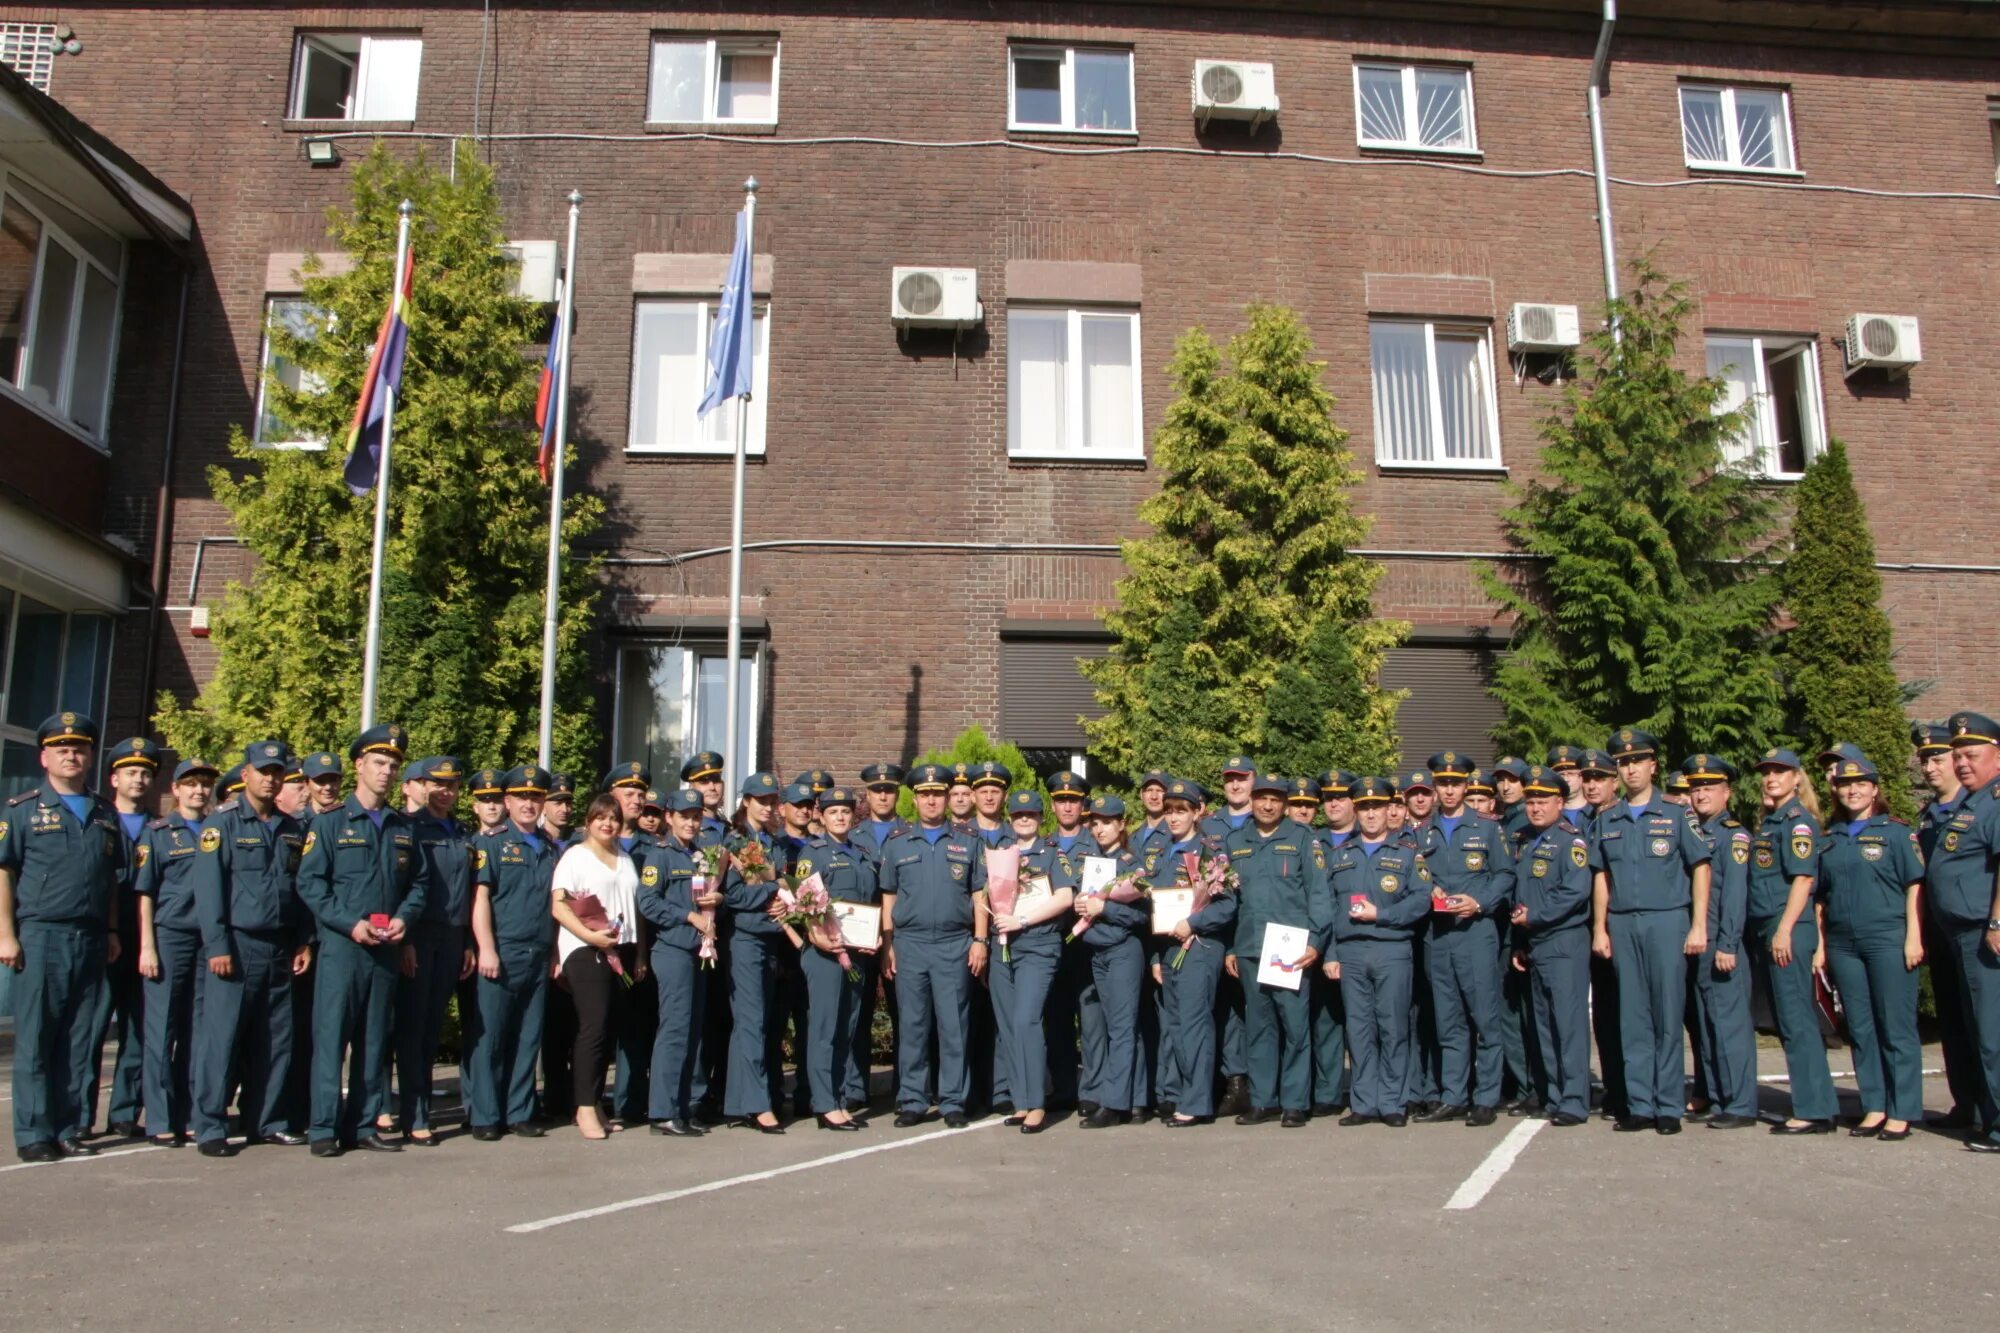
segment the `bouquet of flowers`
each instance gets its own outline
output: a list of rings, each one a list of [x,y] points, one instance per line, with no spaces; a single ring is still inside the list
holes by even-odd
[[[698,898],[713,889],[719,889],[731,863],[730,854],[726,848],[718,844],[699,848],[696,854],[696,872],[692,881],[691,892]],[[703,936],[698,952],[699,963],[702,968],[713,969],[718,956],[717,946],[712,932]]]
[[[585,929],[603,933],[617,939],[623,931],[623,917],[610,918],[600,899],[594,895],[582,894],[569,896],[569,904],[578,921]],[[630,988],[634,983],[624,970],[618,951],[614,949],[596,951],[625,988]]]
[[[796,930],[804,930],[815,946],[833,954],[850,982],[862,979],[845,947],[838,918],[833,913],[830,895],[818,872],[800,878],[790,878],[780,883],[776,896],[784,911],[782,921],[792,938],[803,947]]]
[[[1191,915],[1199,912],[1215,899],[1240,889],[1240,876],[1232,869],[1226,856],[1218,854],[1205,857],[1193,852],[1183,852],[1181,856],[1183,877],[1195,889]],[[1176,971],[1181,967],[1191,948],[1194,937],[1191,932],[1189,939],[1183,942],[1171,965]]]
[[[1085,892],[1079,891],[1079,897],[1099,898],[1106,902],[1125,903],[1137,902],[1147,896],[1147,888],[1141,872],[1136,872],[1117,878],[1102,887]],[[1066,943],[1072,942],[1089,930],[1096,918],[1082,917],[1065,938]]]
[[[997,914],[1011,914],[1016,902],[1019,888],[1020,850],[1016,845],[1003,848],[985,848],[986,892],[990,909]],[[1000,935],[1002,946],[1003,962],[1011,963],[1011,931],[1001,931]]]
[[[753,838],[743,838],[730,845],[728,853],[745,885],[762,884],[778,877],[761,842]]]

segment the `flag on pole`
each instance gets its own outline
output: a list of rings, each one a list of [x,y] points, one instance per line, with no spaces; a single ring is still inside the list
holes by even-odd
[[[550,482],[553,458],[557,443],[555,436],[558,416],[556,398],[560,377],[564,343],[560,308],[552,325],[548,349],[541,375],[536,405],[536,422],[541,432],[537,469],[544,484]]]
[[[710,374],[705,394],[698,407],[698,416],[704,417],[728,399],[750,397],[753,380],[753,318],[750,306],[752,282],[751,244],[747,212],[739,212],[731,261],[719,301],[718,313],[708,350]]]
[[[343,475],[352,493],[362,495],[371,489],[378,476],[385,415],[390,395],[399,391],[408,334],[406,312],[411,296],[414,266],[413,252],[408,252],[400,280],[393,285],[392,300],[380,327],[348,437],[349,449]]]

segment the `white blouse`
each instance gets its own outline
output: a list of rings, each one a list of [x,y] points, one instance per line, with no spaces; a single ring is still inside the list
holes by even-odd
[[[555,869],[552,884],[552,900],[566,893],[572,898],[588,895],[598,899],[608,919],[621,922],[617,940],[622,944],[638,941],[636,898],[638,879],[637,869],[628,855],[619,854],[615,867],[605,865],[588,845],[580,843],[564,852]],[[558,938],[563,961],[579,949],[591,946],[565,927]]]

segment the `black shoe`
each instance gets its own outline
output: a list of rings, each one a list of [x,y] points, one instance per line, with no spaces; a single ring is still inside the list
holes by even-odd
[[[1873,1136],[1879,1141],[1886,1142],[1899,1142],[1908,1139],[1911,1135],[1911,1127],[1906,1125],[1904,1129],[1897,1131],[1883,1129]]]
[[[2000,1140],[1990,1135],[1983,1135],[1975,1134],[1968,1137],[1965,1142],[1966,1148],[1970,1151],[1978,1153],[2000,1153]]]
[[[709,1127],[721,1126],[728,1120],[714,1103],[700,1102],[695,1109],[694,1118],[698,1124]]]
[[[1497,1108],[1490,1106],[1475,1106],[1466,1114],[1466,1124],[1470,1127],[1483,1127],[1493,1125],[1498,1119]]]
[[[1758,1122],[1754,1116],[1745,1116],[1724,1112],[1717,1112],[1707,1122],[1707,1128],[1714,1130],[1730,1130],[1754,1127]]]
[[[849,1099],[844,1102],[844,1109],[851,1115],[865,1113],[869,1108],[868,1102],[863,1099]]]
[[[1080,1117],[1087,1117],[1096,1113],[1100,1109],[1100,1103],[1089,1100],[1079,1100],[1077,1108]]]
[[[1551,1114],[1547,1117],[1550,1124],[1555,1127],[1574,1127],[1587,1123],[1587,1118],[1570,1113],[1558,1111]]]
[[[254,1143],[273,1146],[302,1146],[308,1142],[305,1136],[285,1130],[278,1130],[249,1140]]]
[[[1177,1111],[1174,1115],[1164,1118],[1162,1124],[1169,1128],[1182,1128],[1214,1124],[1215,1116],[1185,1116]]]
[[[1309,1124],[1311,1117],[1310,1112],[1306,1110],[1287,1109],[1283,1111],[1279,1126],[1286,1129],[1303,1127]]]
[[[1235,1124],[1251,1126],[1267,1123],[1278,1118],[1280,1113],[1276,1107],[1254,1107],[1235,1117]]]
[[[1615,1132],[1630,1133],[1654,1128],[1654,1120],[1627,1115],[1616,1119],[1613,1126]]]
[[[837,1122],[830,1119],[825,1115],[815,1115],[815,1119],[820,1129],[839,1132],[858,1132],[860,1128],[858,1124],[851,1120]]]
[[[134,1139],[141,1137],[141,1129],[139,1123],[134,1120],[119,1120],[111,1122],[108,1128],[111,1135],[116,1137]]]
[[[1790,1136],[1832,1134],[1836,1127],[1831,1119],[1824,1120],[1808,1120],[1796,1125],[1784,1121],[1771,1126],[1769,1132],[1775,1135]]]
[[[360,1135],[353,1146],[356,1150],[385,1153],[400,1153],[402,1149],[401,1145],[385,1139],[379,1133]]]
[[[962,1111],[945,1111],[942,1116],[942,1122],[947,1128],[956,1129],[966,1128],[970,1122],[966,1113]]]
[[[1469,1110],[1466,1106],[1459,1104],[1446,1104],[1416,1115],[1415,1119],[1420,1123],[1443,1123],[1466,1118]]]
[[[186,1145],[186,1136],[181,1134],[167,1134],[165,1135],[152,1136],[147,1140],[153,1147],[170,1148],[180,1148]]]
[[[205,1157],[220,1158],[227,1158],[233,1156],[234,1152],[227,1140],[222,1138],[202,1140],[197,1146],[199,1153]]]
[[[898,1128],[908,1128],[924,1124],[928,1117],[928,1112],[904,1111],[898,1113],[893,1122],[894,1126]]]
[[[1004,1126],[1017,1128],[1026,1122],[1026,1117],[1025,1113],[1009,1114],[1002,1122]]]
[[[1971,1112],[1955,1104],[1949,1111],[1942,1115],[1928,1118],[1927,1123],[1932,1127],[1948,1129],[1968,1129],[1973,1125],[1973,1118]]]
[[[1654,1126],[1656,1132],[1661,1135],[1676,1135],[1682,1132],[1682,1118],[1662,1116],[1655,1119]]]
[[[342,1155],[344,1150],[336,1138],[325,1138],[311,1141],[310,1152],[312,1156],[324,1158],[336,1158]]]
[[[1098,1109],[1079,1120],[1079,1127],[1085,1129],[1100,1129],[1118,1126],[1128,1123],[1130,1118],[1129,1112],[1123,1112],[1100,1106]]]
[[[1029,1135],[1039,1134],[1047,1130],[1053,1122],[1046,1117],[1039,1123],[1029,1124],[1024,1117],[1018,1128],[1022,1134]]]
[[[1859,1124],[1848,1130],[1848,1136],[1855,1138],[1875,1138],[1884,1133],[1885,1120],[1871,1125],[1863,1125]]]
[[[1503,1109],[1510,1118],[1536,1117],[1542,1114],[1545,1109],[1544,1104],[1538,1096],[1524,1096],[1506,1104]]]
[[[729,1121],[730,1126],[751,1129],[766,1135],[782,1135],[785,1131],[781,1124],[766,1125],[754,1117],[735,1117]]]
[[[498,1141],[504,1136],[505,1130],[503,1126],[497,1125],[475,1125],[470,1128],[470,1135],[475,1141],[486,1142]]]
[[[1382,1117],[1375,1115],[1357,1112],[1350,1112],[1336,1121],[1339,1126],[1349,1127],[1381,1122]]]
[[[22,1162],[33,1163],[46,1163],[61,1160],[62,1153],[55,1142],[41,1141],[17,1147],[17,1156]]]
[[[1717,1113],[1712,1104],[1696,1109],[1686,1110],[1683,1117],[1688,1123],[1705,1123],[1713,1119]]]
[[[426,1148],[434,1148],[440,1144],[440,1137],[433,1131],[427,1131],[424,1137],[419,1138],[407,1132],[402,1137],[402,1144]]]
[[[83,1142],[80,1137],[70,1136],[59,1140],[57,1146],[63,1157],[95,1157],[99,1150]]]
[[[1409,1116],[1404,1112],[1384,1114],[1380,1119],[1380,1123],[1393,1128],[1399,1128],[1406,1127],[1409,1122]]]
[[[1345,1103],[1324,1102],[1314,1104],[1311,1108],[1311,1114],[1316,1118],[1340,1116],[1347,1110]]]
[[[1170,1101],[1159,1101],[1153,1108],[1154,1114],[1163,1120],[1173,1117],[1177,1112],[1177,1103]]]
[[[537,1138],[545,1136],[546,1130],[542,1125],[531,1123],[519,1123],[508,1127],[512,1133],[520,1137]]]
[[[1251,1110],[1247,1075],[1235,1075],[1225,1078],[1225,1092],[1215,1111],[1218,1117],[1241,1115]]]

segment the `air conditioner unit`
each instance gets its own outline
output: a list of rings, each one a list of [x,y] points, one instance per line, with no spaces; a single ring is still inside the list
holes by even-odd
[[[1252,131],[1265,120],[1276,116],[1279,109],[1273,65],[1266,62],[1241,62],[1197,60],[1194,65],[1192,82],[1193,110],[1199,124],[1205,127],[1211,118],[1247,121]]]
[[[1579,312],[1577,306],[1542,303],[1515,303],[1510,308],[1507,321],[1507,337],[1510,350],[1518,352],[1558,352],[1576,348],[1580,341]]]
[[[983,308],[977,297],[977,270],[971,268],[899,267],[892,269],[892,322],[902,328],[968,328],[983,322]]]
[[[1850,376],[1861,369],[1878,369],[1906,373],[1909,367],[1922,362],[1918,320],[1915,316],[1863,313],[1851,316],[1847,323],[1845,345],[1846,373]]]
[[[511,241],[502,245],[501,249],[519,264],[515,293],[524,299],[541,304],[554,304],[558,298],[558,244],[552,240],[542,241]]]

